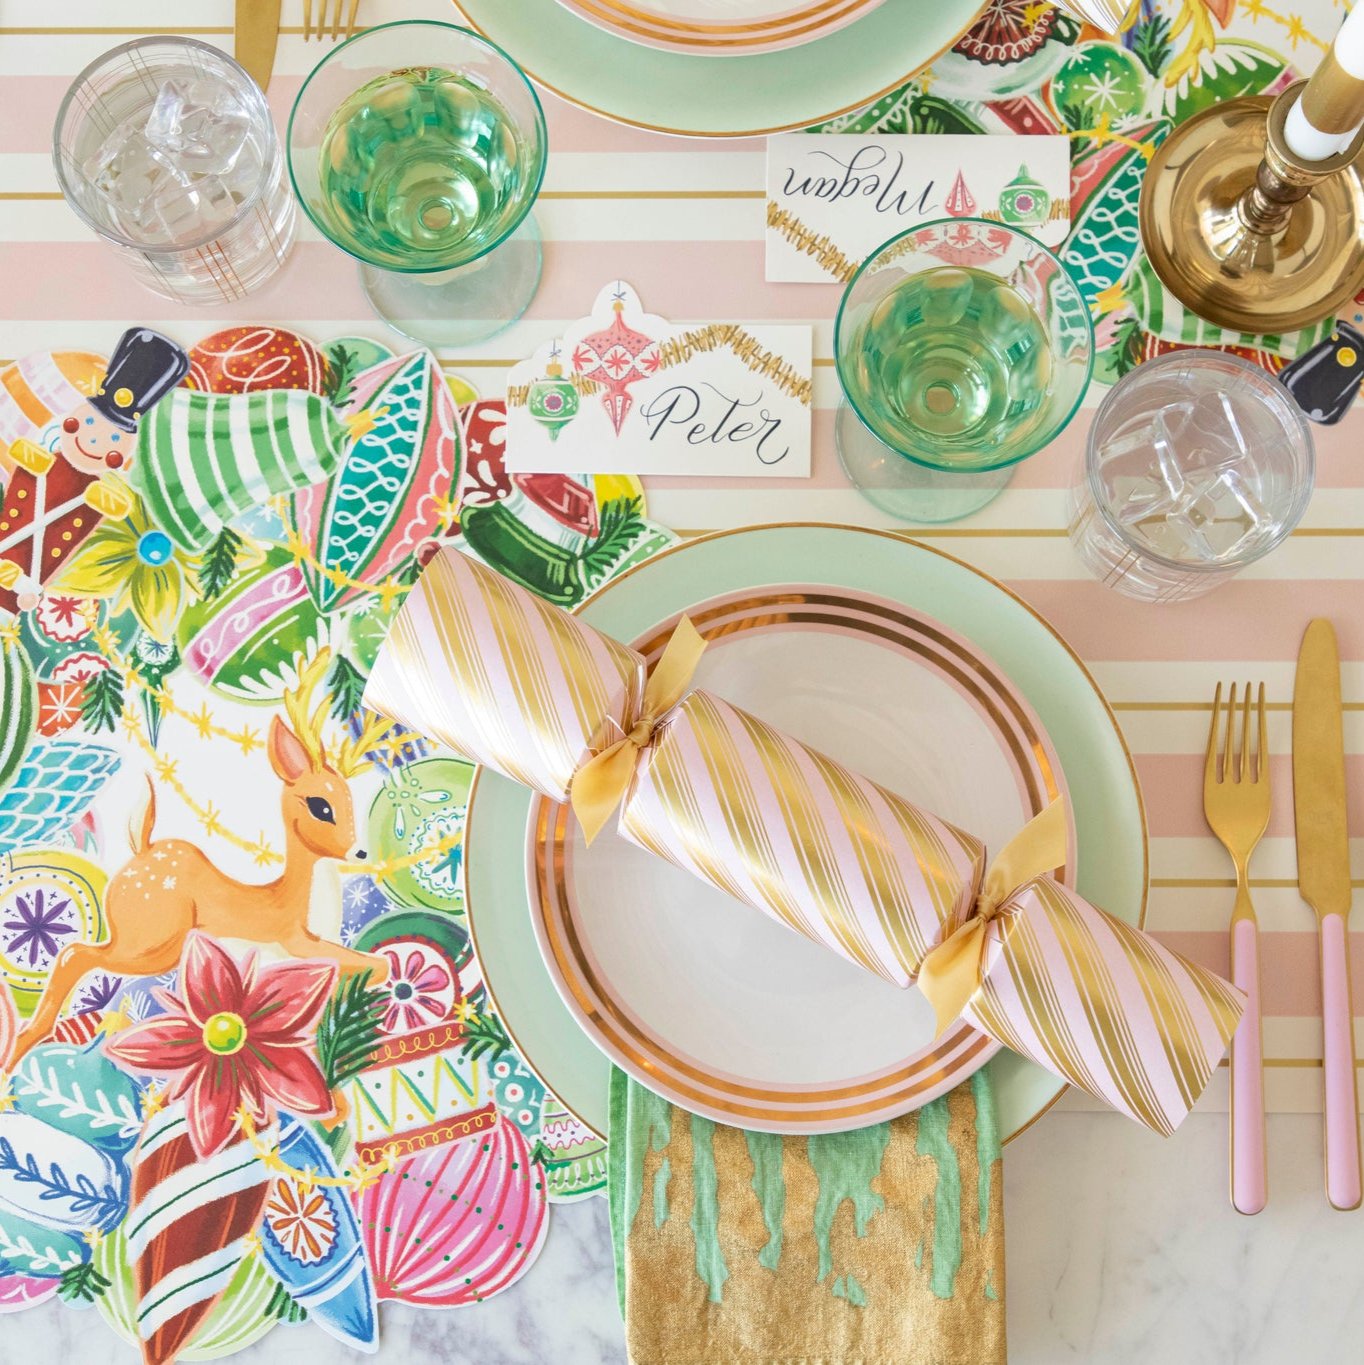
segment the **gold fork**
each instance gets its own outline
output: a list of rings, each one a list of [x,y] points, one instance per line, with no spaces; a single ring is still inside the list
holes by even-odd
[[[1241,1214],[1258,1214],[1267,1203],[1258,930],[1249,888],[1248,870],[1251,857],[1267,827],[1271,809],[1264,685],[1259,684],[1254,735],[1251,723],[1251,685],[1246,685],[1237,738],[1237,687],[1233,683],[1225,710],[1225,730],[1219,758],[1219,732],[1223,713],[1221,683],[1215,693],[1204,772],[1204,810],[1207,823],[1230,855],[1236,870],[1237,890],[1231,925],[1232,980],[1247,996],[1247,1008],[1231,1044],[1231,1201]]]
[[[314,0],[304,0],[304,37],[306,42],[315,35],[320,42],[326,34],[328,25],[327,16],[328,0],[319,0],[319,23],[315,31],[313,23],[313,12]],[[346,0],[333,0],[333,11],[330,36],[333,41],[337,41],[342,35],[341,17]],[[354,34],[359,4],[359,0],[349,0],[349,8],[343,37],[350,38]]]

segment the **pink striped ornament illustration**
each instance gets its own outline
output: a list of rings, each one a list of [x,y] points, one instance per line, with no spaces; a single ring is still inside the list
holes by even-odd
[[[512,1122],[500,1117],[492,1129],[402,1159],[358,1197],[357,1210],[379,1298],[433,1307],[457,1307],[481,1301],[507,1288],[524,1274],[540,1251],[548,1227],[544,1171],[531,1158],[526,1138]]]

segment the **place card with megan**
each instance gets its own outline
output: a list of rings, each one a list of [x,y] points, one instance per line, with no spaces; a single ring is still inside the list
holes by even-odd
[[[942,218],[983,218],[1028,232],[1054,249],[1068,236],[1070,222],[1070,165],[1068,140],[1064,136],[892,135],[810,135],[802,133],[770,137],[767,146],[766,279],[776,282],[847,282],[863,260],[885,241],[923,223]]]
[[[737,477],[809,477],[811,456],[812,338],[809,326],[727,322],[675,323],[645,312],[636,291],[619,279],[600,289],[590,314],[512,369],[508,377],[505,466],[511,473],[603,473]]]

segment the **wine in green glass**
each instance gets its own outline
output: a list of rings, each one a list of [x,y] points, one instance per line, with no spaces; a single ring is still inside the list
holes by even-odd
[[[879,248],[855,276],[840,308],[836,336],[837,363],[846,398],[835,424],[841,458],[855,485],[880,508],[906,520],[941,521],[956,519],[984,505],[1007,484],[1010,467],[1051,440],[1072,416],[1087,386],[1092,360],[1092,330],[1082,296],[1058,260],[1030,236],[985,220],[949,220],[913,230]]]
[[[458,345],[488,337],[520,316],[539,282],[540,244],[528,214],[543,175],[545,140],[540,104],[524,77],[505,55],[481,38],[453,25],[417,21],[381,26],[343,44],[316,69],[300,94],[290,126],[290,164],[306,211],[335,243],[361,260],[365,288],[378,313],[399,330],[431,345]]]
[[[866,364],[876,377],[868,390],[871,404],[885,406],[878,420],[917,432],[940,453],[958,447],[969,459],[978,453],[982,442],[1006,444],[1022,435],[1038,415],[1049,379],[1051,352],[1046,330],[1031,303],[1008,283],[987,272],[967,267],[946,266],[911,276],[891,291],[870,315],[861,339]]]

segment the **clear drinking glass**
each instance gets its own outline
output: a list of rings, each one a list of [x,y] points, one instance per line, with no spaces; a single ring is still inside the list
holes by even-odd
[[[460,346],[492,336],[519,318],[535,293],[541,273],[540,240],[530,213],[543,179],[547,148],[544,118],[538,98],[523,73],[500,48],[464,28],[435,21],[402,21],[373,28],[333,48],[305,81],[293,109],[286,140],[292,181],[306,214],[332,242],[360,261],[361,282],[375,311],[397,331],[432,346]]]
[[[263,93],[246,71],[219,49],[186,37],[156,36],[124,44],[104,54],[79,74],[61,102],[55,125],[53,153],[57,179],[66,200],[85,223],[127,259],[142,282],[157,294],[188,305],[238,300],[271,277],[292,248],[297,214],[284,179],[281,149]]]
[[[1070,540],[1096,578],[1126,594],[1151,602],[1176,602],[1200,596],[1272,550],[1299,524],[1314,487],[1314,449],[1309,424],[1288,391],[1262,368],[1231,354],[1188,349],[1170,353],[1134,369],[1110,391],[1094,416],[1084,461],[1070,496]]]
[[[836,416],[839,455],[853,485],[880,509],[906,521],[952,521],[984,506],[1006,486],[1013,466],[1042,448],[1062,430],[1081,403],[1093,367],[1093,330],[1085,300],[1066,269],[1046,247],[1024,232],[984,219],[947,218],[915,228],[883,244],[860,267],[843,296],[836,324],[835,360],[846,400]]]

